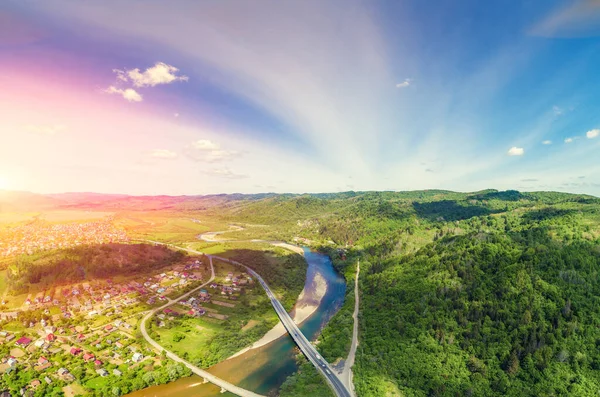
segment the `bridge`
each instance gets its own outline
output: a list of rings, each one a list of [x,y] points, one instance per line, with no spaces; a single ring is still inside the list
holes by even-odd
[[[314,347],[303,334],[273,293],[261,276],[252,269],[242,263],[219,256],[204,254],[195,250],[178,247],[174,245],[147,240],[151,243],[170,246],[174,248],[184,250],[199,255],[205,255],[209,258],[211,267],[211,278],[204,284],[170,302],[149,312],[142,320],[140,328],[145,339],[154,347],[160,351],[166,351],[167,357],[185,365],[194,373],[202,377],[205,382],[210,382],[220,387],[222,392],[228,391],[243,397],[265,397],[234,385],[207,372],[195,366],[162,347],[147,334],[145,323],[155,313],[180,300],[185,298],[211,282],[215,278],[213,263],[213,259],[221,260],[244,268],[257,279],[267,294],[280,320],[301,351],[326,380],[329,386],[334,392],[337,397],[353,397],[349,390],[335,374],[330,365],[322,358]]]
[[[322,358],[314,347],[303,334],[284,308],[272,292],[269,287],[259,274],[244,264],[225,258],[210,255],[206,255],[212,258],[231,263],[245,268],[248,272],[257,279],[269,297],[274,308],[285,328],[306,357],[321,374],[326,380],[331,389],[333,390],[337,397],[353,397],[347,388],[335,374],[330,365]]]

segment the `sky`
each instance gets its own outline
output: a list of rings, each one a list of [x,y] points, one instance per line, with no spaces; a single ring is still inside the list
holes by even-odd
[[[210,0],[108,0],[98,1],[34,0],[5,0],[0,3],[0,189],[51,193],[80,191],[145,195],[280,192],[315,192],[441,189],[472,191],[490,188],[527,191],[550,190],[600,195],[600,1],[516,0],[495,1],[313,0],[282,1]]]

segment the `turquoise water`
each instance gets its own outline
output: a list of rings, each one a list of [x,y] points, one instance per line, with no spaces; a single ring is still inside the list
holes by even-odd
[[[287,334],[277,340],[263,347],[252,350],[240,356],[211,367],[208,371],[222,378],[249,390],[266,395],[276,392],[287,377],[294,373],[297,368],[294,358],[298,351],[291,337]],[[318,272],[327,282],[327,291],[315,313],[306,320],[300,328],[309,340],[314,340],[333,315],[339,310],[343,303],[346,285],[344,279],[334,270],[331,261],[328,257],[305,248],[305,257],[308,264],[306,282],[307,289],[312,285],[312,281]],[[209,384],[201,384],[201,378],[193,376],[165,385],[152,387],[127,395],[131,397],[152,397],[156,396],[175,397],[184,397],[195,396],[200,397],[233,396],[229,393],[220,394],[219,388]]]

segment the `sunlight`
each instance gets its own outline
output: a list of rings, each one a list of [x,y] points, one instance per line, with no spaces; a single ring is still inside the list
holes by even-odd
[[[9,188],[9,182],[7,178],[2,175],[0,175],[0,190],[8,190]]]

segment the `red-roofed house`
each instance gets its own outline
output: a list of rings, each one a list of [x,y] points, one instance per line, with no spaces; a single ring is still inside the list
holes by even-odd
[[[83,334],[81,333],[77,335],[77,339],[80,341],[85,339],[87,337]]]
[[[52,342],[55,340],[56,340],[56,338],[54,334],[51,333],[46,336],[47,341]]]
[[[105,326],[105,330],[108,332],[110,332],[114,329],[113,328],[112,324],[109,324]]]
[[[73,355],[77,355],[81,353],[83,351],[79,348],[73,347],[72,349],[71,347],[70,353]]]
[[[102,365],[102,362],[99,360],[95,360],[94,363],[95,366],[98,367]]]
[[[48,361],[44,356],[43,356],[42,356],[38,359],[38,363],[39,365],[43,365],[49,362]]]
[[[22,337],[16,341],[16,345],[24,347],[30,344],[31,343],[31,339],[26,337]]]
[[[83,356],[83,359],[87,362],[88,362],[95,359],[95,356],[93,354],[89,353],[85,353]]]

